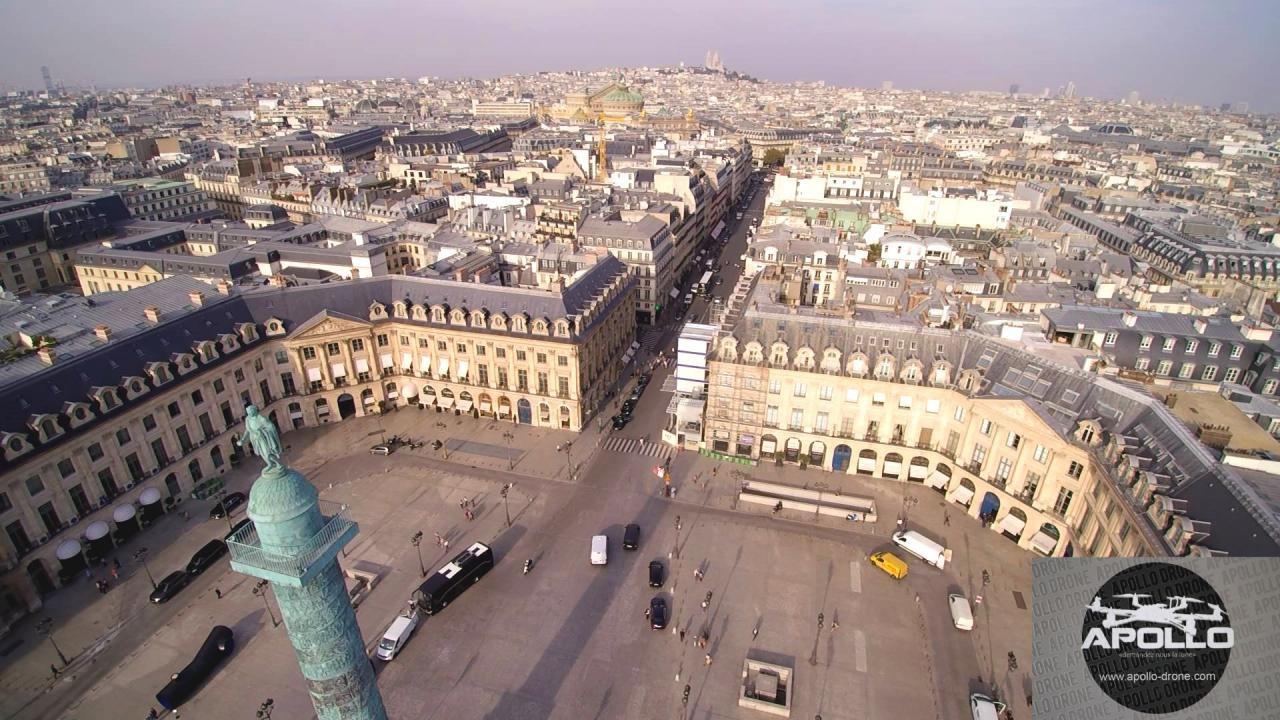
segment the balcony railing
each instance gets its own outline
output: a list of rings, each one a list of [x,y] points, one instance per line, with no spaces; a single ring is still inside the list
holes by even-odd
[[[227,545],[231,555],[232,562],[290,578],[299,579],[304,576],[312,563],[323,556],[333,543],[352,530],[355,524],[348,516],[347,506],[320,501],[321,511],[331,510],[332,514],[326,515],[326,523],[313,537],[301,544],[287,549],[287,554],[263,549],[255,523],[250,523],[227,539]]]

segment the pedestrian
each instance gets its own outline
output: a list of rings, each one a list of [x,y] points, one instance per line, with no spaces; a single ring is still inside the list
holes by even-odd
[[[443,547],[446,552],[448,552],[450,545],[450,541],[446,539],[443,542]]]
[[[837,620],[833,618],[833,620],[831,624],[831,629],[833,632],[837,630],[839,626],[839,624]]]
[[[753,641],[757,639],[759,631],[759,627],[758,625],[754,627],[753,628],[752,635]]]
[[[949,514],[945,509],[944,512],[944,525],[948,527],[950,523]]]
[[[215,587],[215,592],[216,598],[220,600],[222,598],[223,594],[219,587]]]
[[[651,612],[649,608],[645,608],[644,615],[647,621],[651,616]]]
[[[118,580],[119,572],[118,567],[114,566],[110,568],[110,573],[113,580]]]
[[[680,628],[679,633],[680,642],[683,643],[685,639],[686,635],[686,630]]]
[[[681,516],[677,515],[675,521],[676,526],[677,530],[681,530],[682,529],[682,525]]]
[[[51,668],[53,679],[56,680],[60,677],[61,672],[56,666],[51,664],[50,668]]]
[[[718,466],[714,466],[712,472],[713,478],[717,476],[718,476]]]
[[[704,666],[710,666],[712,663],[712,655],[708,652],[704,657]]]

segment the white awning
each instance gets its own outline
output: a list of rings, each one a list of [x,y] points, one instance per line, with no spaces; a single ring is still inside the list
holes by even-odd
[[[669,292],[670,297],[675,298],[679,297],[679,290],[678,288],[674,288]]]
[[[424,395],[419,396],[419,402],[421,406],[426,407],[433,407],[436,403],[436,396],[434,395],[422,394]]]
[[[401,368],[407,370],[413,368],[413,357],[412,353],[403,352],[401,356]]]
[[[469,367],[468,361],[464,359],[460,359],[458,365],[457,372],[457,376],[460,380],[466,378]]]
[[[391,390],[387,392],[387,397],[390,399],[395,399],[399,397],[399,392],[395,390]]]
[[[161,494],[155,487],[149,487],[142,490],[139,497],[139,501],[141,505],[148,506],[160,502],[161,498]]]
[[[932,487],[940,489],[945,488],[949,481],[949,477],[943,473],[935,470],[927,479],[927,484]]]
[[[876,464],[876,458],[865,458],[859,457],[857,463],[857,470],[860,472],[874,472]]]
[[[99,520],[92,523],[86,528],[85,535],[86,539],[90,541],[96,541],[107,536],[110,531],[109,525],[105,521]]]
[[[418,395],[418,389],[415,385],[411,384],[407,384],[403,386],[403,396],[407,399],[412,398]]]
[[[468,412],[472,409],[473,401],[469,400],[458,400],[458,409],[462,412]]]
[[[776,451],[776,441],[772,439],[766,439],[762,441],[761,448],[761,453],[771,453]]]
[[[357,358],[355,361],[355,368],[357,373],[366,373],[370,371],[370,368],[367,360],[363,358]]]
[[[365,395],[362,399],[363,404],[368,405],[374,404],[376,398],[372,395]]]
[[[346,369],[344,363],[332,363],[331,368],[332,376],[335,378],[346,377]]]
[[[431,370],[431,361],[430,357],[423,357],[419,359],[419,368],[421,373],[425,375],[430,374]]]
[[[480,400],[479,407],[482,412],[491,412],[492,407],[490,401],[486,400]]]
[[[500,404],[498,407],[498,414],[502,416],[511,415],[511,408],[509,404],[505,405]]]
[[[1001,532],[1016,536],[1020,534],[1025,526],[1025,521],[1010,513],[1005,516],[999,523],[999,529]]]
[[[908,477],[915,479],[922,479],[928,474],[928,468],[924,465],[911,464],[909,466]]]
[[[325,416],[330,414],[330,410],[327,404],[323,405],[317,405],[316,411],[318,416]]]
[[[974,498],[974,491],[962,485],[954,489],[951,500],[962,505],[966,505]]]
[[[441,397],[438,401],[439,406],[444,409],[451,409],[454,404],[454,398],[448,397]]]
[[[385,353],[380,356],[381,367],[385,369],[392,368],[394,365],[394,359],[392,354],[388,353]]]
[[[901,469],[901,463],[896,461],[886,461],[884,464],[883,473],[887,475],[892,474],[899,474]]]
[[[297,410],[299,411],[294,411],[290,413],[290,419],[300,419],[304,416],[301,410]]]
[[[136,510],[132,504],[123,504],[114,508],[112,515],[115,522],[119,523],[126,522],[133,518],[136,514]]]
[[[61,542],[57,547],[55,552],[57,559],[62,561],[69,560],[78,556],[81,554],[81,545],[76,539],[68,539]]]
[[[307,376],[309,381],[314,382],[319,382],[323,380],[321,369],[312,367],[313,368],[307,368]]]
[[[438,376],[443,377],[447,375],[449,368],[449,358],[439,358],[437,364],[437,372]]]
[[[1043,531],[1038,531],[1031,539],[1031,546],[1045,555],[1052,555],[1059,541]]]

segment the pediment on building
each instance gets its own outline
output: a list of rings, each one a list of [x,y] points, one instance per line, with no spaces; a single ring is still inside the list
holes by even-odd
[[[371,322],[340,313],[324,310],[299,325],[291,334],[292,338],[307,337],[316,337],[349,332],[366,330],[372,326]]]

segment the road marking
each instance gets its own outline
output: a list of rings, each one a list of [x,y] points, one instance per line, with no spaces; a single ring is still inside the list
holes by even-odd
[[[861,563],[855,560],[856,561],[850,561],[850,588],[853,593],[861,593],[861,580],[860,573]]]
[[[857,672],[867,672],[866,640],[865,635],[862,630],[854,630],[854,637],[855,667]]]

